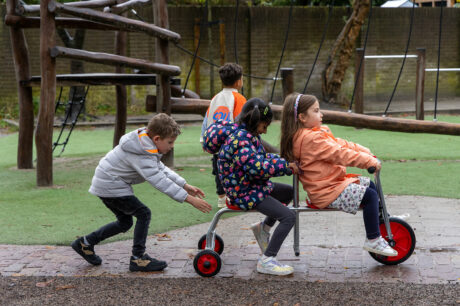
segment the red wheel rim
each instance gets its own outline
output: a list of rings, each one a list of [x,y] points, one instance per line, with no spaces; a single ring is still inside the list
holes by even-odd
[[[214,240],[215,246],[214,251],[218,253],[221,248],[221,246],[220,242],[216,239]],[[203,249],[203,251],[206,247],[206,240],[205,238],[201,244],[201,249]]]
[[[406,227],[399,223],[395,222],[390,222],[391,231],[393,235],[393,239],[396,244],[392,247],[398,252],[398,256],[381,256],[386,258],[386,261],[392,262],[393,261],[397,261],[403,258],[410,252],[411,248],[413,242],[410,234]],[[388,241],[388,234],[384,223],[380,223],[380,228],[381,234],[384,239]]]
[[[208,254],[204,254],[199,257],[197,261],[197,266],[200,272],[204,274],[212,274],[217,269],[218,265],[217,259],[212,255]],[[209,263],[209,267],[206,267],[206,263]]]

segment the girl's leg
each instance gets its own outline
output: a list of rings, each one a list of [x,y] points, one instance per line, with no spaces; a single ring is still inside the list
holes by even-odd
[[[279,183],[274,183],[274,187],[270,195],[272,197],[276,199],[282,203],[287,205],[292,201],[293,197],[293,187],[290,185]],[[268,215],[267,216],[263,223],[269,227],[272,227],[275,223],[277,219],[273,218]]]
[[[282,244],[287,236],[294,225],[295,221],[295,213],[285,206],[279,201],[272,196],[268,196],[267,198],[256,206],[256,210],[262,213],[268,217],[268,219],[278,220],[280,223],[274,232],[266,250],[264,253],[264,255],[269,257],[276,256]]]
[[[366,191],[363,197],[361,204],[363,207],[363,214],[364,222],[366,233],[367,239],[374,239],[380,236],[379,221],[379,199],[374,183],[373,185],[372,181],[370,187]]]

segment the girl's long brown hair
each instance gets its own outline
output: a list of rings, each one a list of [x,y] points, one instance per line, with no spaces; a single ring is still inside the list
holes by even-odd
[[[281,123],[281,129],[280,150],[281,156],[290,162],[295,160],[293,152],[293,138],[295,134],[301,127],[299,120],[297,120],[299,114],[307,111],[317,100],[316,96],[310,95],[302,95],[299,100],[297,111],[297,119],[295,116],[294,111],[294,105],[299,93],[292,93],[286,97],[283,106],[282,118]]]

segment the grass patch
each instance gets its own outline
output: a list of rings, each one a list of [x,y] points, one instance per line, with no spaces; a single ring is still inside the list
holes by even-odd
[[[47,244],[62,245],[69,244],[76,236],[86,234],[107,223],[113,221],[114,217],[98,198],[87,192],[96,166],[100,158],[111,149],[113,133],[112,129],[80,129],[75,131],[63,155],[54,159],[54,188],[36,188],[36,170],[16,170],[17,133],[0,138],[0,181],[0,207],[0,244]],[[400,133],[350,128],[352,127],[330,126],[336,136],[359,143],[368,147],[383,160],[382,181],[385,194],[434,196],[438,197],[459,198],[460,181],[452,178],[460,171],[460,164],[458,155],[460,144],[458,137],[441,135]],[[176,142],[175,149],[175,162],[177,172],[191,184],[201,187],[207,195],[207,200],[217,209],[214,179],[211,173],[211,156],[203,152],[198,141],[201,126],[186,126]],[[147,184],[134,185],[136,195],[152,210],[152,220],[149,231],[150,235],[211,220],[213,213],[203,214],[187,203],[179,204]],[[272,144],[278,144],[280,124],[276,122],[270,126],[265,139]],[[131,230],[106,241],[133,239]],[[448,117],[446,121],[441,117],[437,120],[460,123],[460,117]],[[292,184],[292,177],[275,178],[276,181]],[[350,168],[350,172],[366,174],[363,170]],[[302,192],[301,199],[306,196]]]

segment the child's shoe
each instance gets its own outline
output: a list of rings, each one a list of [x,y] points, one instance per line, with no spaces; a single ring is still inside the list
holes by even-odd
[[[257,267],[257,271],[260,273],[276,275],[288,275],[293,273],[294,271],[293,267],[292,267],[288,265],[284,265],[278,262],[275,257],[271,257],[263,256],[258,260]]]
[[[218,197],[218,205],[217,203],[218,208],[223,208],[227,207],[226,203],[227,197],[225,196],[221,197]]]
[[[167,267],[167,263],[164,261],[159,260],[152,258],[147,254],[145,254],[141,257],[137,257],[131,256],[129,269],[131,272],[138,271],[144,272],[161,271]]]
[[[254,224],[250,227],[262,252],[262,254],[265,252],[268,246],[269,241],[270,237],[270,233],[265,231],[263,228],[263,222],[259,222]]]
[[[381,236],[375,239],[369,240],[366,238],[363,248],[366,251],[386,256],[397,256],[398,252],[389,246],[388,242]]]
[[[398,215],[390,215],[390,217],[392,217],[400,219],[404,221],[408,220],[410,218],[410,214],[408,213],[404,213],[406,214]]]
[[[71,247],[89,263],[93,265],[100,265],[102,261],[102,260],[99,256],[95,254],[94,249],[94,245],[86,245],[83,241],[83,237],[76,239],[71,245]]]

